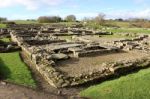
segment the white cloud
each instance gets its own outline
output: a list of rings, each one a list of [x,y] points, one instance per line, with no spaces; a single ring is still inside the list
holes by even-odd
[[[146,9],[145,9],[138,11],[117,11],[109,13],[107,13],[108,18],[125,18],[123,19],[132,18],[143,18],[150,19],[150,8]]]
[[[7,7],[12,5],[13,4],[12,0],[0,0],[0,2],[4,2],[2,3],[0,3],[0,7]]]
[[[41,2],[42,2],[49,5],[57,5],[65,1],[63,0],[41,0]]]
[[[24,15],[16,14],[12,14],[11,16],[11,20],[15,19],[20,20],[26,19],[30,19],[34,18],[33,15]]]
[[[134,0],[134,2],[139,3],[144,3],[148,0]]]
[[[67,0],[0,0],[0,2],[3,2],[1,3],[0,4],[0,8],[2,8],[14,6],[19,5],[24,6],[29,10],[34,10],[38,9],[41,5],[46,5],[53,6],[58,5],[66,1]]]
[[[89,12],[87,13],[79,13],[75,14],[76,16],[80,18],[89,17],[94,17],[98,15],[98,13],[96,12],[90,12],[92,13]]]
[[[25,6],[28,10],[36,10],[37,9],[39,4],[37,3],[39,2],[35,2],[38,0],[13,0],[17,2],[15,3],[18,4]]]

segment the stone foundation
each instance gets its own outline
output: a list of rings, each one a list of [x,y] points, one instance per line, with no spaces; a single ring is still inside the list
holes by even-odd
[[[33,26],[33,28],[27,26],[25,29],[24,25],[23,25],[18,28],[12,27],[13,31],[9,34],[11,34],[11,39],[19,45],[22,49],[22,50],[31,62],[34,63],[35,67],[46,80],[49,84],[57,88],[74,86],[86,83],[95,80],[109,77],[110,76],[114,76],[122,74],[135,69],[139,69],[143,68],[148,67],[150,66],[150,57],[143,57],[139,59],[135,59],[128,61],[124,60],[124,61],[113,62],[109,63],[111,62],[104,63],[99,66],[102,67],[98,70],[94,70],[90,72],[84,73],[81,72],[79,75],[76,75],[70,76],[66,73],[56,68],[56,62],[62,61],[64,60],[61,60],[53,59],[52,55],[56,54],[58,55],[63,54],[70,57],[70,59],[73,54],[76,56],[80,59],[80,57],[88,57],[92,55],[99,55],[107,53],[112,53],[120,51],[126,47],[130,46],[131,48],[132,46],[131,50],[135,50],[135,46],[136,47],[143,45],[145,46],[141,48],[144,48],[148,50],[149,46],[144,43],[144,45],[141,41],[148,38],[147,36],[142,36],[138,38],[136,38],[132,40],[126,40],[118,41],[110,43],[112,45],[108,47],[101,47],[99,43],[90,43],[88,44],[84,42],[66,42],[65,40],[61,40],[54,36],[56,34],[54,33],[47,33],[45,34],[41,32],[43,30],[38,26]],[[82,30],[82,32],[86,32],[85,34],[93,33],[92,31],[86,30]],[[73,29],[71,30],[75,32],[77,31],[81,31],[81,30],[82,29]],[[24,35],[24,32],[20,32],[22,31],[28,31],[28,33]],[[63,32],[64,31],[58,28],[57,32],[59,31]],[[53,29],[52,27],[52,31],[55,31],[54,27]],[[67,29],[64,29],[65,33]],[[118,43],[122,43],[119,46]],[[47,29],[50,31],[51,28]],[[148,43],[147,40],[146,43]],[[110,47],[113,46],[115,47]]]

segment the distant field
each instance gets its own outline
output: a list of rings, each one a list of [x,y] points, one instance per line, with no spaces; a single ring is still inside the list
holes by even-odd
[[[130,27],[130,23],[128,22],[124,22],[114,21],[110,24],[113,24],[120,27],[129,28]]]
[[[95,86],[89,87],[88,89],[84,90],[80,93],[81,96],[88,97],[91,99],[150,99],[150,68],[148,69],[142,70],[136,73],[127,75],[127,76],[122,77],[118,79],[109,81],[105,81],[105,82]]]
[[[113,29],[115,28],[111,28],[106,31],[108,31],[116,33],[123,33],[121,32],[125,33],[123,32],[128,33],[150,33],[150,29],[138,28],[121,28]]]
[[[0,53],[0,76],[4,77],[5,80],[10,82],[22,85],[34,87],[33,88],[37,87],[36,86],[36,84],[31,75],[31,73],[28,69],[26,65],[22,62],[19,56],[19,52],[14,52],[12,53]]]
[[[106,26],[104,25],[104,26],[93,24],[95,23],[90,23],[86,24],[86,27],[91,28],[97,29],[105,31],[107,31],[115,33],[120,33],[124,32],[129,33],[150,33],[150,29],[148,28],[140,28],[132,27],[130,26],[130,22],[126,22],[112,21],[108,21],[106,23],[105,22]],[[121,28],[116,28],[119,27]]]
[[[37,24],[38,22],[37,21],[33,21],[21,20],[15,20],[13,21],[17,24]]]
[[[33,21],[21,20],[13,20],[15,23],[20,24],[61,24],[69,26],[73,24],[76,24],[76,22],[65,22],[53,23],[40,23],[37,21]]]

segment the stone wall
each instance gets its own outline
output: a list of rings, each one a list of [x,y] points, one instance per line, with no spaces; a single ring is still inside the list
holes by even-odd
[[[119,49],[98,49],[100,50],[96,50],[84,51],[75,53],[75,56],[78,57],[85,57],[99,55],[110,54],[119,52]]]
[[[91,72],[90,72],[87,74],[82,74],[77,77],[71,77],[70,80],[71,83],[70,86],[78,85],[82,84],[86,82],[92,81],[98,79],[100,80],[101,79],[114,76],[114,77],[120,75],[124,74],[128,72],[134,71],[136,69],[140,69],[148,67],[150,67],[150,57],[146,57],[148,58],[136,59],[138,60],[125,61],[113,63],[104,63],[103,65],[103,69]]]
[[[16,32],[11,32],[11,39],[19,45],[22,49],[22,50],[32,63],[34,63],[34,65],[35,67],[46,80],[49,84],[57,88],[64,87],[68,87],[83,84],[88,82],[91,81],[99,79],[106,78],[110,76],[114,76],[122,74],[130,71],[135,69],[139,69],[143,68],[148,67],[150,66],[150,57],[144,57],[140,59],[137,59],[128,61],[124,60],[125,61],[107,63],[103,63],[103,64],[99,66],[102,67],[100,70],[94,70],[88,73],[82,73],[78,75],[70,76],[63,72],[55,68],[55,60],[51,60],[53,59],[49,58],[50,54],[51,54],[56,52],[53,52],[51,53],[51,49],[50,52],[46,51],[47,50],[43,48],[39,49],[36,48],[38,48],[36,44],[36,46],[33,46],[30,42],[23,40],[27,37],[23,37],[19,35],[23,35],[23,34],[19,32],[15,33]],[[99,50],[88,50],[78,53],[79,58],[81,55],[82,57],[87,56],[92,54],[93,55],[119,51],[115,49],[103,49]],[[140,37],[133,40],[127,41],[120,41],[123,45],[124,46],[124,42],[130,42],[135,41],[142,40],[146,38],[146,36],[142,36],[144,37]],[[51,42],[54,40],[49,39],[49,42]],[[37,50],[33,50],[32,48],[33,47]],[[45,41],[43,44],[47,44]],[[119,41],[117,42],[115,42],[116,45]],[[35,36],[32,35],[34,39]],[[75,46],[71,46],[71,48],[73,47]],[[68,45],[67,48],[69,48]],[[62,47],[58,48],[61,49],[61,48]],[[84,47],[86,46],[85,44]],[[38,43],[38,40],[37,41]],[[129,46],[129,43],[128,44]]]
[[[73,86],[83,84],[87,82],[92,81],[98,79],[102,79],[110,76],[114,76],[122,74],[132,70],[137,69],[148,67],[150,66],[150,57],[148,57],[140,59],[132,60],[128,61],[124,61],[112,63],[103,63],[102,66],[103,68],[100,70],[95,71],[84,74],[84,73],[77,76],[71,77],[67,75],[62,72],[55,69],[52,64],[55,63],[51,60],[48,60],[44,59],[37,54],[33,55],[34,54],[29,54],[29,52],[28,51],[28,56],[32,62],[34,62],[36,69],[41,73],[48,83],[57,88],[64,87]]]

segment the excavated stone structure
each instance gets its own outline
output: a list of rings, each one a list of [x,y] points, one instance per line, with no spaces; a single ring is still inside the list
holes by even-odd
[[[98,31],[88,30],[81,28],[73,26],[68,28],[66,27],[60,26],[59,28],[56,26],[51,26],[29,25],[16,25],[14,26],[10,26],[11,34],[10,32],[11,38],[12,40],[18,44],[29,59],[33,64],[34,62],[35,67],[47,81],[47,82],[53,86],[58,88],[61,87],[65,87],[79,85],[91,81],[104,78],[126,72],[137,68],[141,68],[148,67],[150,64],[150,58],[148,54],[147,54],[150,50],[150,37],[147,35],[143,35],[138,37],[131,40],[123,40],[111,42],[87,42],[83,40],[73,41],[68,42],[64,39],[59,39],[58,36],[71,35],[102,35],[106,34],[111,35],[112,33]],[[137,58],[130,60],[125,60],[110,62],[104,62],[100,64],[99,65],[98,63],[99,67],[88,72],[89,71],[83,72],[78,73],[80,74],[72,75],[68,73],[70,72],[65,72],[60,68],[56,65],[60,62],[62,62],[72,60],[77,60],[79,61],[83,59],[83,60],[89,57],[99,57],[111,54],[115,56],[116,53],[123,53],[121,52],[127,53],[128,51],[132,51],[135,50],[140,53],[143,53],[143,57]],[[78,66],[74,68],[81,67],[79,66]]]

